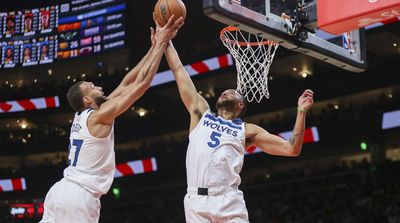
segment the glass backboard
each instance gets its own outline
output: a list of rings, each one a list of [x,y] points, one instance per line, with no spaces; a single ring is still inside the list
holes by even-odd
[[[286,17],[282,17],[282,13],[293,17],[294,10],[298,9],[298,0],[203,0],[203,10],[206,15],[224,24],[236,26],[242,30],[262,36],[263,38],[277,42],[282,46],[288,49],[305,54],[323,61],[353,72],[361,72],[365,70],[367,66],[366,60],[365,41],[365,32],[363,29],[351,31],[339,36],[332,35],[316,28],[316,22],[317,18],[316,14],[317,0],[303,0],[302,5],[308,16],[309,22],[296,31],[296,34],[293,33],[293,23]]]

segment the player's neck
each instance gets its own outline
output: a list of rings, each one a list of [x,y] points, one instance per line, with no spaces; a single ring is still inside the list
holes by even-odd
[[[220,108],[219,110],[218,108],[218,116],[220,116],[226,120],[232,120],[236,117],[234,113],[224,108]]]

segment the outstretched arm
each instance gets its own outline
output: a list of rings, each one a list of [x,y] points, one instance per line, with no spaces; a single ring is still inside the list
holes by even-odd
[[[291,138],[287,141],[277,136],[271,134],[262,128],[256,125],[252,124],[246,124],[246,146],[254,145],[258,147],[265,152],[272,155],[289,156],[297,156],[300,154],[302,147],[304,138],[305,126],[305,122],[306,112],[313,104],[313,92],[310,90],[306,90],[300,97],[298,103],[298,109],[296,121],[293,132]]]
[[[141,67],[143,67],[144,63],[149,60],[155,47],[154,42],[151,47],[148,51],[147,53],[136,66],[127,73],[121,82],[118,86],[111,94],[107,96],[107,99],[111,99],[119,96],[123,92],[124,88],[135,81],[137,76],[139,72]]]
[[[111,124],[117,116],[124,112],[137,100],[141,97],[150,86],[153,78],[158,69],[161,59],[169,41],[176,35],[176,31],[183,25],[183,17],[173,22],[173,15],[168,22],[163,28],[157,27],[157,31],[155,35],[152,28],[152,38],[155,38],[156,43],[150,55],[139,70],[137,76],[133,82],[124,87],[119,96],[110,99],[101,105],[100,109],[94,112],[93,117],[95,119],[102,124]]]
[[[195,127],[203,114],[209,107],[209,106],[205,99],[199,94],[198,94],[196,89],[189,75],[182,64],[177,52],[171,41],[165,52],[166,58],[170,68],[172,71],[176,80],[178,87],[180,96],[185,106],[190,113],[191,117],[190,131]]]

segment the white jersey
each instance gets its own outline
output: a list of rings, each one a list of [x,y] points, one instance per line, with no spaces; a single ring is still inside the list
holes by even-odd
[[[196,127],[192,131],[189,136],[189,142],[186,159],[187,179],[188,187],[200,187],[220,189],[229,186],[240,186],[241,179],[239,174],[242,168],[244,158],[245,146],[245,123],[240,119],[230,120],[226,120],[213,114],[209,109],[203,115]]]
[[[64,171],[64,178],[77,183],[89,191],[95,194],[106,194],[110,188],[114,179],[115,165],[114,140],[114,128],[112,127],[110,134],[106,137],[102,138],[98,138],[91,135],[87,126],[87,120],[89,116],[93,111],[92,108],[84,111],[80,114],[76,113],[72,125],[70,135],[70,141],[68,161],[69,166]]]

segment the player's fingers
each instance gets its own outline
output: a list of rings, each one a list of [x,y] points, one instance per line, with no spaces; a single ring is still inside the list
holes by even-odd
[[[306,92],[313,95],[314,93],[311,89],[308,89],[304,91]]]
[[[153,15],[153,19],[157,27],[161,27],[156,18],[156,16],[154,12]]]
[[[311,96],[312,97],[313,96],[313,92],[309,90],[307,90],[302,94],[306,96]]]
[[[151,37],[154,37],[154,28],[152,27],[150,27],[151,35]]]
[[[183,17],[181,17],[174,22],[174,26],[178,27],[178,29],[183,25],[184,21]]]
[[[169,19],[166,25],[165,26],[166,29],[170,28],[172,26],[175,16],[176,15],[172,15]]]

